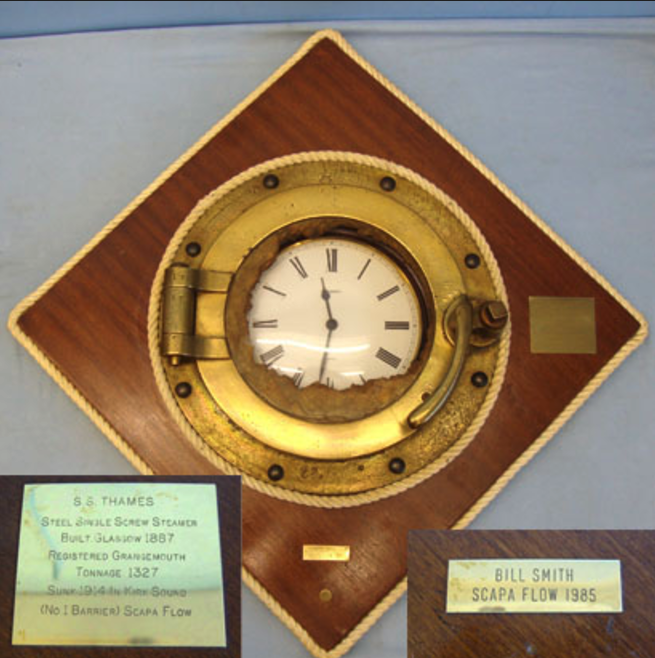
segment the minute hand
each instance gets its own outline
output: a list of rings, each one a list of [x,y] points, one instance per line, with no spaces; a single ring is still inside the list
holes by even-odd
[[[326,342],[321,362],[319,376],[319,383],[321,383],[326,369],[327,361],[331,339],[333,333],[333,329],[328,329],[328,333]]]
[[[329,300],[331,296],[325,285],[323,277],[321,280],[322,287],[321,296],[325,302],[328,314],[328,319],[326,323],[326,328],[328,329],[328,333],[320,367],[319,378],[319,383],[321,383],[325,373],[330,344],[333,331],[338,327],[338,322],[333,317]]]

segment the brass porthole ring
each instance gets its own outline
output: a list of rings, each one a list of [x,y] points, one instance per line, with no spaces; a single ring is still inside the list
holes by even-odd
[[[178,229],[164,256],[152,291],[149,330],[151,358],[161,393],[186,436],[220,469],[243,473],[246,483],[279,497],[295,494],[309,501],[328,497],[376,499],[407,488],[435,472],[473,439],[496,400],[502,382],[509,349],[508,302],[498,265],[478,228],[453,200],[416,173],[392,163],[357,154],[322,152],[289,156],[258,165],[217,189],[201,202]],[[330,270],[330,249],[375,254],[417,301],[418,340],[407,368],[399,375],[392,370],[399,358],[391,351],[380,348],[373,354],[391,368],[390,373],[359,385],[336,391],[321,380],[299,387],[297,370],[285,376],[254,351],[250,312],[256,287],[275,263],[313,245],[328,253],[324,278]],[[448,380],[452,380],[436,411],[419,412]],[[388,319],[386,327],[405,329],[410,322]],[[259,327],[277,328],[277,319],[259,320]]]

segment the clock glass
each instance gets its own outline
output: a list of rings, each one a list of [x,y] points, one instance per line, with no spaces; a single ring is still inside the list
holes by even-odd
[[[299,389],[317,383],[339,391],[363,385],[372,380],[391,377],[406,373],[416,356],[421,342],[421,308],[412,285],[399,266],[383,252],[364,241],[327,237],[301,241],[281,251],[270,266],[263,272],[253,290],[248,319],[249,335],[256,361],[279,374],[291,378]]]

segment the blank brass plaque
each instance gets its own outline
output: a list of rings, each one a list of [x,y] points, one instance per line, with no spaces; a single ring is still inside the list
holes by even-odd
[[[586,297],[531,297],[529,299],[530,325],[530,345],[532,354],[597,354],[596,329],[595,298]]]
[[[21,519],[12,644],[17,645],[158,646],[225,647],[226,642],[223,583],[215,486],[201,484],[128,483],[77,483],[73,484],[25,484]]]

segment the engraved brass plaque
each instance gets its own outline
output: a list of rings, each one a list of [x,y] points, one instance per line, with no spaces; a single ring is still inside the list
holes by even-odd
[[[549,354],[595,354],[597,350],[595,306],[595,299],[587,297],[529,297],[529,303],[531,352]]]
[[[350,560],[350,546],[344,545],[303,545],[303,561],[341,561],[345,562]]]
[[[12,643],[16,645],[75,645],[224,647],[226,643],[222,569],[216,487],[203,484],[132,483],[77,483],[73,484],[25,484],[21,519]]]
[[[499,559],[495,560],[450,560],[448,564],[448,575],[446,613],[597,613],[622,612],[621,563],[617,560],[561,560]]]

